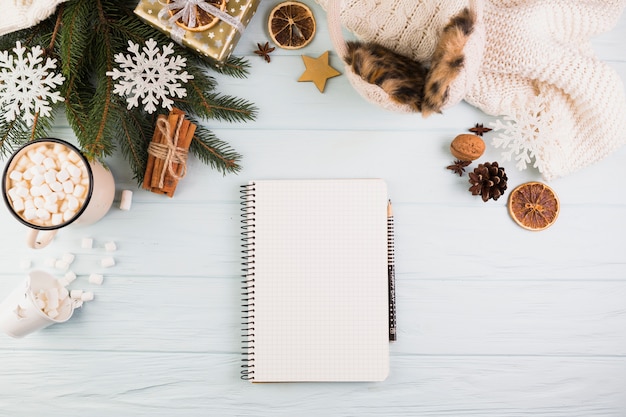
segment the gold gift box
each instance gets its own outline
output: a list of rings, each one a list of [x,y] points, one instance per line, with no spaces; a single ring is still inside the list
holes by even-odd
[[[134,11],[137,16],[150,25],[165,33],[181,44],[207,57],[218,66],[222,66],[232,53],[242,34],[241,30],[247,26],[257,9],[260,0],[226,0],[224,12],[230,16],[231,23],[221,20],[211,27],[202,31],[183,30],[178,24],[169,23],[169,14],[160,12],[167,6],[166,0],[141,0]]]

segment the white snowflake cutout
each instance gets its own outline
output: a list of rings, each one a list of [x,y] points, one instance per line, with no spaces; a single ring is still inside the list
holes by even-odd
[[[180,82],[187,82],[194,77],[181,69],[186,68],[186,59],[179,55],[173,56],[174,48],[173,42],[165,46],[161,52],[155,40],[149,38],[140,51],[140,45],[129,40],[127,50],[132,54],[125,55],[121,53],[115,55],[115,61],[121,69],[116,68],[105,74],[120,82],[115,84],[114,93],[127,98],[128,108],[138,107],[140,98],[146,112],[153,113],[157,110],[157,105],[171,110],[174,102],[171,97],[184,98],[187,93]]]
[[[53,72],[56,68],[56,60],[49,58],[43,59],[44,51],[40,46],[34,46],[25,55],[26,49],[18,40],[12,54],[7,51],[0,51],[0,109],[2,109],[4,119],[8,122],[14,121],[17,117],[21,117],[28,126],[33,124],[36,114],[48,118],[51,114],[51,104],[65,100],[56,89],[66,80],[62,75]]]
[[[516,167],[520,170],[525,170],[532,162],[534,167],[543,173],[545,169],[544,157],[551,154],[553,145],[552,141],[555,135],[558,123],[554,113],[550,111],[547,100],[541,94],[526,101],[517,100],[512,103],[506,116],[491,123],[491,127],[500,134],[493,138],[492,143],[495,147],[504,149],[502,155],[505,160],[510,161],[514,157],[517,162]]]

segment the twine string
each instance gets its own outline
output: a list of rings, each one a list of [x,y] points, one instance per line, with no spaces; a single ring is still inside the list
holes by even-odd
[[[165,138],[165,143],[161,143],[151,142],[148,148],[148,153],[156,158],[164,160],[163,168],[160,173],[159,188],[163,188],[164,184],[165,174],[168,173],[177,180],[183,179],[186,174],[187,170],[186,164],[188,152],[186,149],[177,147],[181,128],[184,117],[180,116],[177,122],[175,131],[173,133],[169,123],[166,118],[158,118],[157,123],[157,127],[161,133]],[[175,172],[173,165],[179,163],[179,173]]]

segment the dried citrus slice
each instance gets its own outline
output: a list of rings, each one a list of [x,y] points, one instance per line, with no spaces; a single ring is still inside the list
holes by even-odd
[[[305,4],[294,1],[286,1],[278,4],[270,13],[268,23],[268,28],[271,39],[280,47],[286,49],[298,49],[303,47],[310,43],[315,34],[316,28],[316,23],[312,11]]]
[[[193,5],[195,18],[195,25],[192,27],[188,26],[190,21],[186,21],[182,18],[179,18],[176,22],[176,24],[186,30],[196,32],[207,30],[219,22],[219,18],[207,12],[197,5]],[[223,11],[225,10],[226,0],[205,0],[205,3],[208,3]],[[182,9],[173,9],[169,11],[170,16],[173,16]],[[167,3],[171,3],[171,0],[167,0]]]
[[[538,182],[529,182],[520,185],[510,193],[508,203],[508,209],[511,216],[517,224],[526,229],[536,231],[545,229],[553,224],[557,219],[560,209],[559,199],[553,190],[545,184]]]

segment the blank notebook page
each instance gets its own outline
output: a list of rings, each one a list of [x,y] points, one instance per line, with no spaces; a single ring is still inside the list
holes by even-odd
[[[254,216],[254,303],[253,381],[258,382],[299,381],[380,381],[387,377],[389,365],[387,263],[387,225],[386,221],[387,191],[385,181],[378,179],[357,179],[353,180],[270,180],[253,182]]]

